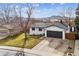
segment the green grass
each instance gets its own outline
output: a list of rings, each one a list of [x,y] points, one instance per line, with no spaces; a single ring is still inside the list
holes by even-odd
[[[25,38],[24,33],[16,36],[11,36],[4,39],[0,40],[0,46],[9,46],[18,47],[22,47],[23,43]],[[40,41],[39,36],[28,36],[27,35],[28,39],[26,42],[25,48],[31,49],[32,48],[38,44],[41,40]]]

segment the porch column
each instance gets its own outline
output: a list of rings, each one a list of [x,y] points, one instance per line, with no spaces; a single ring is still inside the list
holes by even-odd
[[[45,37],[47,37],[47,31],[45,27]]]
[[[65,31],[63,31],[63,40],[65,40]]]

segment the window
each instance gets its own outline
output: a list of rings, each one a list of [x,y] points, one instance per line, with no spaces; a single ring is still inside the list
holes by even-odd
[[[32,28],[33,32],[35,29],[36,28]]]
[[[42,31],[42,28],[39,28],[39,31]]]

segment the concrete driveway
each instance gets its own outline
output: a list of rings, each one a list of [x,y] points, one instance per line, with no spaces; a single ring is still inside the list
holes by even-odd
[[[65,40],[54,38],[44,38],[43,41],[33,48],[33,49],[47,52],[52,54],[53,55],[65,55],[66,57],[66,55],[71,53],[73,56],[74,54],[73,55],[74,51],[74,45],[75,45],[73,40]],[[68,50],[68,46],[69,47],[73,48],[70,50]]]
[[[64,54],[64,53],[57,50],[53,48],[49,47],[49,43],[51,43],[49,41],[44,39],[44,40],[32,49],[33,50],[37,50],[49,53],[53,56],[63,56]],[[48,55],[49,57],[49,54]]]

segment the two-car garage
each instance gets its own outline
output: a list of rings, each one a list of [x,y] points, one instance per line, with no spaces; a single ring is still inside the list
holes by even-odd
[[[63,34],[61,31],[47,31],[47,37],[51,37],[58,38],[62,38]]]
[[[62,28],[55,26],[49,26],[51,27],[47,27],[45,33],[45,37],[50,37],[54,38],[65,39],[65,30]]]

